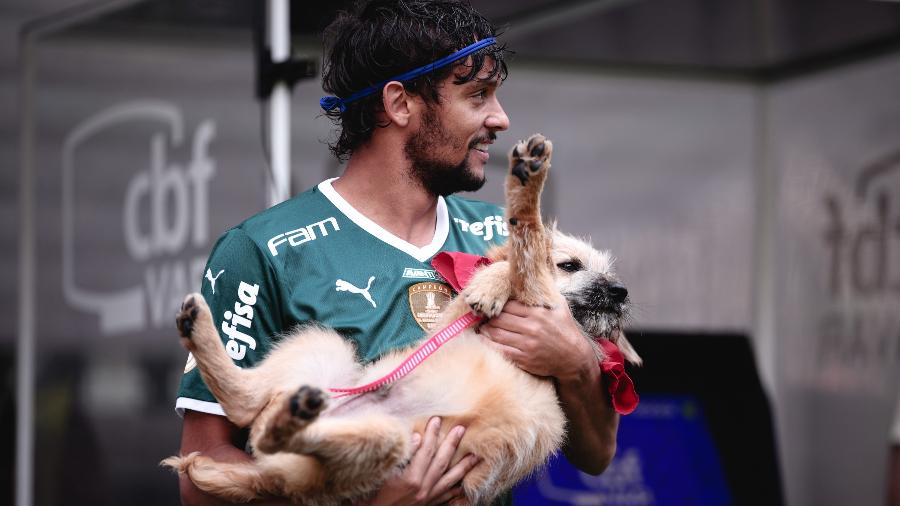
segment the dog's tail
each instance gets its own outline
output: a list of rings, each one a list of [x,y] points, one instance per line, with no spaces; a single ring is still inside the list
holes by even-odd
[[[295,501],[309,493],[321,490],[324,485],[324,475],[322,466],[314,457],[284,452],[273,455],[262,455],[253,460],[242,462],[222,462],[216,461],[197,452],[184,456],[175,456],[162,460],[160,464],[187,476],[197,487],[205,492],[232,502],[244,503],[272,496],[287,497]]]

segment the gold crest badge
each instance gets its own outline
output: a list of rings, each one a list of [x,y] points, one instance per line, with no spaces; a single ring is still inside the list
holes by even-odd
[[[430,331],[436,327],[438,319],[441,313],[447,306],[452,298],[453,294],[450,287],[442,283],[432,282],[422,282],[410,286],[408,290],[409,298],[409,305],[414,318],[423,330]]]

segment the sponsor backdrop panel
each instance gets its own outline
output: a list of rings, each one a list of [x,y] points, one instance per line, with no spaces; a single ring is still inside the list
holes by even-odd
[[[778,179],[775,251],[776,377],[779,388],[777,411],[789,504],[880,504],[883,500],[888,427],[895,404],[900,354],[900,191],[900,58],[894,56],[779,85],[771,90],[769,142],[773,167]]]
[[[596,247],[610,249],[618,259],[617,268],[634,301],[634,326],[675,330],[746,330],[750,329],[753,218],[755,87],[749,85],[673,79],[629,78],[514,65],[499,95],[512,123],[509,133],[502,134],[491,154],[491,163],[501,163],[512,141],[539,130],[553,139],[555,148],[551,178],[546,191],[549,215],[558,217],[563,230],[592,237]]]
[[[174,331],[174,313],[185,293],[199,289],[205,260],[212,243],[225,229],[265,206],[265,167],[259,140],[259,108],[253,97],[253,63],[249,35],[229,42],[197,35],[190,41],[180,39],[104,38],[83,32],[55,37],[39,45],[35,97],[36,144],[35,151],[38,200],[38,336],[36,479],[36,504],[176,504],[177,481],[155,463],[177,451],[181,424],[173,410],[174,392],[186,357]]]

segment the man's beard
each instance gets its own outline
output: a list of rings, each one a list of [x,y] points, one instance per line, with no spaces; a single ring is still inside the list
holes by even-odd
[[[445,147],[452,147],[460,143],[447,135],[433,109],[429,107],[424,115],[421,129],[410,137],[405,144],[404,151],[411,164],[410,177],[431,194],[444,196],[463,191],[476,191],[484,185],[486,177],[475,174],[470,166],[468,153],[479,143],[495,139],[497,134],[490,132],[487,138],[477,138],[470,142],[463,160],[456,164],[433,157]]]

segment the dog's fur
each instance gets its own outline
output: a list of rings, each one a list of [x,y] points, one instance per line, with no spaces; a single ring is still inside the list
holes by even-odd
[[[467,429],[453,459],[454,463],[470,453],[483,459],[463,479],[464,502],[483,505],[536,469],[564,443],[566,421],[551,381],[525,373],[488,345],[473,329],[466,330],[399,382],[375,392],[341,400],[329,399],[326,388],[369,383],[391,371],[409,355],[412,348],[396,351],[365,367],[356,361],[353,346],[332,330],[308,324],[285,337],[258,367],[240,370],[227,356],[207,306],[199,294],[188,295],[177,321],[184,346],[194,354],[203,378],[232,423],[249,429],[255,461],[248,463],[220,463],[197,453],[166,459],[163,464],[186,474],[201,490],[232,501],[242,502],[270,496],[283,496],[306,505],[343,504],[370,495],[412,458],[412,432],[422,433],[430,416],[442,416],[442,437],[457,424]],[[542,225],[538,200],[550,165],[552,143],[537,134],[513,147],[506,184],[507,214],[511,234],[507,245],[488,254],[494,262],[478,271],[469,284],[447,309],[442,319],[446,324],[471,310],[488,317],[498,315],[510,297],[529,305],[550,305],[567,302],[587,335],[615,340],[631,362],[640,360],[620,331],[628,300],[612,274],[610,256],[579,240]]]

